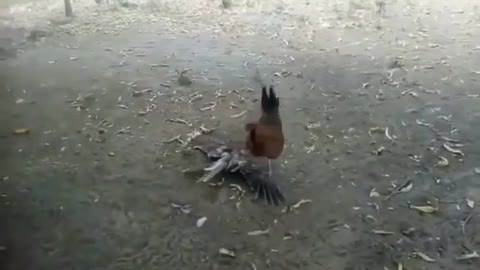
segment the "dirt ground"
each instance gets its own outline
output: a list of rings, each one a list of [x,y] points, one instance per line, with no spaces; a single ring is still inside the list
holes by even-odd
[[[0,122],[0,269],[289,269],[357,270],[390,269],[479,269],[480,230],[478,204],[480,200],[480,105],[480,12],[475,1],[292,1],[234,1],[231,7],[223,8],[220,1],[143,1],[123,8],[114,3],[97,4],[93,1],[73,1],[75,19],[63,19],[63,1],[44,1],[0,6]],[[275,85],[281,100],[281,111],[287,143],[283,157],[273,162],[275,179],[291,205],[303,200],[312,200],[289,212],[254,201],[249,193],[238,206],[230,197],[237,194],[226,184],[219,188],[195,183],[197,178],[183,174],[182,170],[206,166],[202,156],[177,142],[167,142],[179,134],[182,140],[201,125],[228,134],[231,141],[243,140],[243,123],[258,116],[259,79]],[[187,74],[193,84],[180,86],[176,70],[190,69]],[[236,253],[234,258],[218,254],[222,248]],[[251,235],[247,232],[269,229],[265,234]],[[23,128],[30,132],[17,135],[12,131]],[[202,227],[196,226],[199,218],[208,218]],[[167,122],[178,117],[187,123]]]

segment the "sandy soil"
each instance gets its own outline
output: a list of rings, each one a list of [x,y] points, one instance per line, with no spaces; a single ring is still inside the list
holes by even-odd
[[[480,144],[476,140],[480,135],[479,79],[480,75],[480,13],[474,1],[320,1],[236,1],[230,9],[221,8],[219,1],[146,1],[124,8],[112,3],[97,5],[93,1],[73,1],[76,17],[72,20],[63,19],[62,1],[42,1],[1,7],[0,64],[0,156],[0,267],[4,269],[351,269],[450,269],[478,269],[480,262],[475,253],[480,247],[478,204],[480,200]],[[181,170],[205,166],[202,156],[186,147],[166,141],[180,134],[182,140],[202,125],[228,134],[231,141],[242,142],[244,122],[258,116],[259,78],[278,87],[287,145],[284,155],[274,163],[275,178],[291,205],[305,198],[312,201],[286,214],[281,207],[266,206],[246,196],[238,206],[229,197],[237,194],[226,185],[219,188],[195,183],[196,178],[184,175]],[[176,70],[190,69],[191,86],[180,86]],[[235,252],[235,259],[219,254],[221,247]],[[252,236],[247,232],[269,228],[269,233]],[[185,119],[190,125],[165,121],[174,118]],[[29,134],[12,134],[18,128],[28,128]],[[208,217],[200,229],[196,224],[200,217]],[[245,115],[235,118],[230,117],[247,110]],[[214,103],[212,110],[202,110]]]

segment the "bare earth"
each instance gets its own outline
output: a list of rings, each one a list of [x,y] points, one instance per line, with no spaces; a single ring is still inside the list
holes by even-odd
[[[0,140],[0,269],[284,269],[363,270],[386,269],[479,269],[480,235],[479,215],[480,193],[480,86],[480,10],[475,1],[345,1],[235,1],[230,9],[220,7],[220,1],[144,1],[126,8],[111,3],[98,5],[91,1],[73,1],[76,16],[72,21],[63,19],[63,1],[45,1],[0,7]],[[229,198],[238,194],[225,183],[222,188],[195,183],[197,178],[185,175],[182,170],[206,166],[201,155],[175,141],[166,143],[179,134],[182,141],[202,126],[229,134],[229,140],[242,142],[244,123],[258,116],[259,78],[277,86],[287,145],[283,156],[274,163],[274,176],[291,206],[303,199],[312,201],[284,214],[281,207],[265,206],[248,195],[238,204]],[[177,71],[187,69],[192,85],[180,86]],[[235,252],[235,259],[218,253],[222,248]],[[248,232],[268,229],[268,233],[251,236]],[[28,134],[12,134],[18,128],[28,128]],[[198,218],[208,217],[202,227],[197,226]],[[186,124],[165,121],[184,118]]]

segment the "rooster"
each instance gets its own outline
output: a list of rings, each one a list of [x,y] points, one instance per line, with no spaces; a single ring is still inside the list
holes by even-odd
[[[245,153],[239,149],[228,147],[220,140],[214,136],[209,136],[208,140],[213,142],[207,143],[205,136],[200,136],[194,140],[197,145],[193,148],[201,151],[210,163],[209,167],[202,169],[207,173],[197,181],[200,182],[207,182],[219,174],[224,173],[237,175],[241,177],[250,188],[255,193],[257,198],[263,198],[267,203],[278,205],[285,202],[285,198],[278,186],[271,179],[272,174],[271,159],[275,159],[279,157],[283,151],[284,145],[284,138],[282,130],[282,124],[279,113],[279,101],[272,86],[269,89],[269,93],[267,93],[267,87],[263,85],[261,103],[262,115],[257,122],[245,124],[245,128],[248,134],[245,146],[249,153]],[[251,159],[251,156],[258,157],[266,157],[269,162],[269,170],[267,174],[255,161]]]
[[[284,147],[284,137],[282,127],[282,123],[279,112],[279,100],[272,86],[270,86],[268,95],[267,92],[267,88],[264,84],[262,88],[261,104],[262,114],[258,121],[254,123],[248,123],[244,126],[247,132],[246,145],[247,150],[255,157],[264,157],[268,159],[269,169],[269,176],[272,176],[271,160],[279,157],[283,151]]]

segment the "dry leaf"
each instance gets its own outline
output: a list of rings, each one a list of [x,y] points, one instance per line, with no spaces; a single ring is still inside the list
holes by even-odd
[[[464,157],[464,153],[461,150],[453,148],[453,147],[446,143],[444,143],[443,146],[447,151],[457,155],[461,155],[460,156]]]
[[[15,129],[13,132],[13,134],[18,135],[28,134],[31,131],[27,128],[17,128],[19,129]]]
[[[456,260],[465,260],[477,258],[480,258],[480,255],[476,252],[478,251],[474,251],[474,252],[467,254],[466,254],[456,257]]]
[[[375,230],[372,230],[372,233],[380,235],[392,235],[395,233],[391,231],[377,230],[373,229]]]
[[[408,180],[405,184],[398,189],[398,192],[403,193],[411,191],[413,187],[413,182],[410,180]]]
[[[226,256],[233,258],[237,257],[236,256],[234,252],[230,250],[224,248],[220,248],[219,251],[220,254]]]
[[[283,211],[280,212],[285,213],[292,210],[297,209],[302,205],[307,203],[311,203],[313,201],[309,199],[303,199],[301,200],[293,205],[292,205],[288,207],[288,206],[281,210]]]
[[[303,199],[301,200],[295,204],[291,206],[292,209],[296,209],[300,207],[303,204],[307,203],[311,203],[313,201],[309,199]]]
[[[193,125],[187,121],[183,119],[177,118],[174,119],[167,119],[166,122],[177,123],[184,124],[190,127]]]
[[[415,92],[413,91],[409,91],[411,92],[407,93],[413,97],[417,98],[418,96],[419,95]]]
[[[427,127],[431,127],[432,125],[429,123],[422,120],[417,119],[416,122],[418,125]]]
[[[202,217],[198,219],[196,223],[196,225],[198,228],[202,227],[207,220],[209,218],[205,217]]]
[[[178,136],[175,136],[171,138],[164,141],[163,142],[163,143],[168,144],[168,143],[177,142],[183,145],[184,144],[186,143],[182,140],[181,139],[181,135],[176,135]]]
[[[402,185],[394,190],[387,196],[387,200],[396,195],[401,193],[405,193],[411,191],[413,188],[413,182],[410,180],[409,180]]]
[[[314,150],[315,152],[315,145],[313,145],[309,147],[304,147],[306,151],[307,154],[309,154],[313,152]]]
[[[184,205],[180,205],[175,203],[171,203],[171,205],[173,208],[180,209],[184,214],[188,214],[191,213],[192,210],[190,205],[188,204]]]
[[[375,154],[379,156],[383,154],[383,153],[386,148],[384,146],[380,146],[375,152]]]
[[[414,252],[413,254],[419,257],[425,261],[428,262],[435,262],[436,260],[421,252]]]
[[[308,123],[306,126],[307,129],[314,129],[321,128],[321,122],[316,122],[318,123]]]
[[[370,192],[370,197],[380,197],[380,195],[376,190],[374,187]]]
[[[448,159],[442,156],[437,157],[438,160],[437,161],[436,167],[445,167],[449,166],[449,162]]]
[[[269,234],[270,232],[270,228],[268,228],[264,230],[259,230],[251,231],[247,233],[250,236],[255,236]]]
[[[371,137],[374,133],[385,133],[385,129],[380,127],[373,127],[371,128],[370,128],[368,132]]]
[[[394,136],[392,137],[389,133],[389,129],[387,126],[385,129],[385,137],[390,140],[392,140],[396,137]]]
[[[229,116],[232,118],[238,118],[244,115],[247,111],[243,111],[237,114]]]
[[[475,201],[471,200],[467,198],[466,199],[467,205],[471,208],[473,209],[475,204]]]
[[[412,209],[416,210],[422,213],[432,214],[438,211],[438,207],[434,207],[429,205],[425,206],[422,206],[410,205],[409,208]]]

